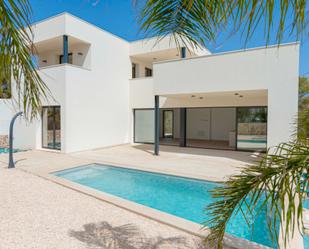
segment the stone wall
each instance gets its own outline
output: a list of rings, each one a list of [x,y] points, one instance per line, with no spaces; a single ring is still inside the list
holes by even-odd
[[[0,148],[8,148],[9,143],[8,139],[8,136],[6,135],[0,135]]]

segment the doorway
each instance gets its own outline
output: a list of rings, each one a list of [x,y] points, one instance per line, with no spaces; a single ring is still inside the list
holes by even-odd
[[[174,111],[172,110],[163,110],[163,138],[173,138],[174,136]]]
[[[47,107],[43,107],[42,110],[42,147],[45,148],[49,149],[60,150],[61,148],[61,115],[60,106],[51,106]]]

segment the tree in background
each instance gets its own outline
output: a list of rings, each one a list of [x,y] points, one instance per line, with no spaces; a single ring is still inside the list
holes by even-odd
[[[309,79],[306,77],[300,77],[299,80],[299,111],[298,122],[299,120],[298,129],[298,135],[300,138],[309,139]]]
[[[273,242],[278,243],[278,235],[274,227],[280,224],[285,247],[296,229],[303,231],[303,222],[302,218],[303,210],[302,204],[309,190],[309,143],[300,133],[298,137],[293,138],[291,142],[281,144],[266,153],[257,165],[250,165],[243,169],[239,174],[232,176],[219,187],[212,191],[215,202],[206,208],[209,218],[205,224],[210,229],[210,233],[205,240],[217,248],[223,248],[223,239],[228,222],[238,213],[242,214],[244,218],[248,221],[256,214],[266,209],[270,215],[266,217]],[[308,20],[309,15],[308,4],[306,0],[280,0],[276,1],[260,0],[176,0],[159,0],[139,1],[140,17],[141,28],[146,34],[157,35],[162,38],[170,34],[177,44],[183,43],[187,46],[199,46],[215,40],[218,33],[232,28],[231,33],[242,32],[245,36],[247,42],[255,32],[258,27],[264,29],[266,43],[273,39],[280,44],[285,34],[298,38],[308,34]],[[300,115],[299,122],[300,127],[307,127],[302,123],[305,119]],[[309,110],[302,112],[304,116],[309,114]],[[301,105],[306,105],[305,100]]]

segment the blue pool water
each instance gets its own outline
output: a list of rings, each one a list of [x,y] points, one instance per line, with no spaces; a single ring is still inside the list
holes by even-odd
[[[307,236],[304,236],[304,249],[309,249],[309,235],[305,235]]]
[[[0,154],[5,153],[9,153],[9,149],[7,148],[0,148]],[[14,149],[13,152],[18,152],[18,150]]]
[[[203,208],[214,201],[209,192],[209,191],[220,184],[212,182],[172,176],[122,168],[95,164],[94,164],[54,173],[54,175],[122,198],[183,218],[198,223],[203,223],[207,218]],[[254,229],[248,226],[246,222],[240,213],[234,216],[227,228],[227,232],[232,235],[243,238],[271,247],[272,245],[266,222],[266,209],[257,216],[250,219],[250,223],[254,225]]]

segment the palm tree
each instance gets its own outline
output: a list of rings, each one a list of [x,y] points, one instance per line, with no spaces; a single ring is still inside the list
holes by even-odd
[[[298,136],[301,137],[305,138],[309,138],[309,116],[307,112],[305,111],[309,109],[309,79],[306,77],[299,77],[299,115],[298,119],[299,123],[298,128]]]
[[[141,24],[141,30],[150,35],[155,35],[162,37],[172,34],[176,42],[199,46],[199,44],[205,45],[205,42],[215,40],[217,32],[222,32],[228,25],[233,27],[232,33],[239,31],[244,33],[247,40],[251,38],[259,25],[263,23],[264,30],[266,41],[269,42],[272,33],[279,44],[282,40],[284,34],[293,34],[298,38],[305,34],[308,22],[308,6],[306,0],[282,0],[278,1],[256,0],[206,0],[151,0],[145,1],[137,0],[133,0],[135,4],[139,9],[139,20]]]
[[[288,240],[296,230],[303,231],[303,201],[306,197],[309,190],[309,144],[306,132],[299,132],[299,136],[295,141],[281,144],[266,153],[257,165],[249,165],[238,174],[230,177],[223,185],[213,190],[212,195],[217,200],[205,209],[210,218],[204,224],[211,229],[206,241],[218,248],[222,248],[224,235],[228,223],[237,213],[241,213],[247,221],[253,215],[266,209],[271,215],[266,218],[274,243],[278,243],[279,237],[274,226],[280,223],[284,247],[286,247]],[[266,44],[270,41],[272,33],[279,46],[285,34],[293,35],[299,38],[307,33],[309,11],[307,1],[303,0],[282,0],[278,1],[258,0],[208,0],[150,0],[145,2],[137,1],[140,12],[139,20],[141,24],[141,29],[147,34],[156,35],[161,38],[171,34],[177,44],[183,43],[187,46],[197,46],[216,39],[216,34],[227,28],[228,24],[233,27],[232,32],[244,32],[247,41],[251,38],[257,28],[263,23]],[[299,116],[299,123],[301,127],[309,127],[308,119],[309,111],[306,107]]]
[[[48,90],[46,86],[39,76],[33,57],[32,31],[30,26],[31,8],[30,4],[28,0],[0,0],[0,75],[0,98],[11,98],[11,91],[16,91],[17,98],[15,99],[18,105],[22,107],[26,115],[32,118],[37,114],[41,106],[41,100],[45,97]]]

